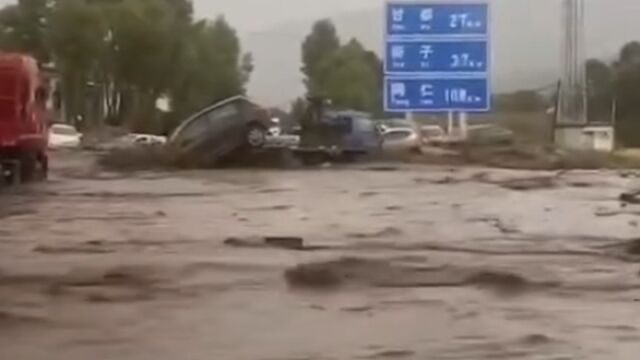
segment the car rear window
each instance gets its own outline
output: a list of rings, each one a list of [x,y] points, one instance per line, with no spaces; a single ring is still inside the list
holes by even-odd
[[[53,126],[52,129],[52,133],[59,135],[76,135],[77,131],[73,128],[64,126]]]
[[[444,131],[443,130],[435,129],[429,129],[427,130],[423,130],[422,132],[425,137],[438,137],[444,135]]]
[[[412,132],[410,131],[398,130],[400,131],[393,131],[388,133],[384,135],[385,140],[400,140],[405,139],[411,136]]]
[[[366,132],[376,132],[376,125],[371,119],[365,118],[355,118],[354,121],[355,127],[357,131]]]

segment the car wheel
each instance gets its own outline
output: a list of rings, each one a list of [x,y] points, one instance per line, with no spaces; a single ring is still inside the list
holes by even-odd
[[[253,125],[248,128],[246,135],[246,143],[252,148],[261,148],[265,146],[267,141],[267,130],[263,126],[257,125]]]

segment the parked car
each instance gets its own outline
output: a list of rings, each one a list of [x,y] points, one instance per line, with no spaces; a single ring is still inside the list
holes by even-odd
[[[173,133],[170,137],[167,144],[178,158],[202,165],[213,165],[223,158],[243,149],[262,149],[266,147],[270,129],[275,125],[270,115],[269,111],[253,102],[245,96],[235,96],[208,107],[195,114],[182,123]]]
[[[50,127],[49,132],[49,148],[53,149],[72,148],[76,148],[80,146],[81,138],[82,136],[80,132],[78,132],[76,128],[70,125],[62,124],[55,124]]]
[[[514,139],[514,133],[506,128],[491,124],[486,124],[482,125],[473,125],[468,128],[467,131],[466,137],[461,134],[452,134],[430,140],[431,145],[454,148],[465,145],[472,146],[488,146],[509,145],[513,143]]]
[[[422,138],[422,143],[426,145],[431,145],[438,142],[438,140],[443,139],[446,135],[446,133],[442,127],[437,125],[425,125],[420,128],[420,134]]]
[[[166,137],[146,134],[127,134],[112,139],[108,141],[105,141],[93,146],[92,149],[102,151],[107,151],[145,146],[163,146],[167,141]]]
[[[406,128],[391,128],[386,130],[382,135],[384,140],[383,145],[384,151],[393,153],[400,152],[420,152],[421,150],[422,142],[420,134],[412,128],[404,127]]]
[[[146,134],[130,134],[129,136],[132,140],[134,145],[150,146],[163,145],[167,143],[167,138],[163,136],[159,136]]]

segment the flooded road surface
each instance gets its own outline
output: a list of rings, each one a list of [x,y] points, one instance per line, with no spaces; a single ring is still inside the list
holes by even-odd
[[[91,172],[88,160],[78,155],[60,155],[50,182],[0,193],[0,359],[109,359],[128,360],[187,359],[292,360],[349,359],[637,359],[640,348],[640,245],[629,241],[640,236],[640,207],[620,205],[619,194],[636,186],[634,178],[610,172],[543,173],[463,168],[371,166],[294,171],[234,170],[173,173],[146,173],[133,176]],[[263,237],[295,237],[267,243]]]

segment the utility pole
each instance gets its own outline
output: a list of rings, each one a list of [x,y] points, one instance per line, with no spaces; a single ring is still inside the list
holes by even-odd
[[[586,125],[587,121],[587,87],[585,57],[585,41],[584,30],[585,8],[584,0],[563,0],[563,26],[564,34],[562,52],[562,71],[558,107],[558,125]]]

